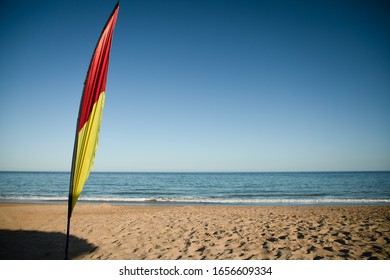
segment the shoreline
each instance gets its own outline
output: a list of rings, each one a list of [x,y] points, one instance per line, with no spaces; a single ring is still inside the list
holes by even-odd
[[[367,259],[390,259],[390,206],[270,206],[182,205],[133,205],[87,204],[77,204],[71,219],[70,258],[90,260],[107,259],[167,260],[186,259],[195,260],[208,259],[212,260],[277,259],[293,259],[304,260],[323,259],[327,260],[340,259],[362,260]],[[0,259],[63,259],[65,240],[67,212],[67,204],[9,203],[0,202],[0,241],[2,248]]]
[[[121,201],[106,199],[108,200],[90,199],[79,199],[77,204],[84,205],[92,205],[107,204],[115,206],[183,206],[213,206],[217,207],[221,206],[232,207],[348,207],[373,206],[390,207],[390,203],[387,199],[379,200],[366,200],[352,199],[344,199],[343,202],[333,202],[321,201],[315,202],[302,200],[299,202],[280,199],[283,202],[210,202],[204,201],[200,202],[196,201],[169,201],[153,199],[136,201],[131,200],[129,201]],[[47,205],[62,205],[68,203],[67,199],[45,199],[41,200],[37,199],[31,200],[21,200],[17,199],[1,200],[0,198],[0,204],[27,204],[40,205],[38,204]]]

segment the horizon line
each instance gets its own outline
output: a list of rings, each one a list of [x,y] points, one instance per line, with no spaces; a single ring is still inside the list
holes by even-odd
[[[98,170],[100,171],[91,171],[91,173],[354,173],[361,172],[365,173],[374,172],[390,172],[390,170],[332,170],[304,171],[306,170],[298,171],[241,171],[104,171]],[[0,172],[6,172],[35,173],[70,173],[70,171],[58,170],[0,170]]]

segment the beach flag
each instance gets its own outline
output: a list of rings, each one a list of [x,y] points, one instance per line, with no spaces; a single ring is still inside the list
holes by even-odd
[[[68,217],[67,242],[66,247],[68,247],[69,229],[70,218],[76,203],[82,191],[84,185],[87,180],[92,168],[98,143],[98,139],[105,98],[105,92],[108,69],[111,44],[115,25],[119,9],[119,0],[103,29],[98,41],[90,63],[85,82],[79,109],[73,155],[70,183],[69,191],[68,212]]]

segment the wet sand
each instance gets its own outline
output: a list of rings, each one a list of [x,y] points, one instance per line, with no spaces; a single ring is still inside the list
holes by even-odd
[[[177,260],[216,260],[277,259],[318,260],[349,259],[353,260],[374,259],[390,260],[390,206],[300,207],[224,206],[116,206],[104,204],[97,205],[77,204],[72,217],[69,255],[71,259],[96,259]],[[64,259],[67,206],[63,204],[18,204],[0,203],[0,259]]]

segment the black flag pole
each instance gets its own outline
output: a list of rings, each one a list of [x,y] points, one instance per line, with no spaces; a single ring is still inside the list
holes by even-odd
[[[77,153],[78,141],[78,127],[79,119],[80,117],[78,115],[78,119],[76,127],[76,132],[73,151],[72,162],[70,178],[69,191],[68,205],[67,224],[66,242],[65,249],[65,260],[69,259],[68,258],[69,239],[70,227],[70,223],[72,211],[73,199],[73,192],[74,172],[75,166]]]

